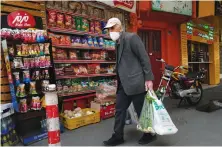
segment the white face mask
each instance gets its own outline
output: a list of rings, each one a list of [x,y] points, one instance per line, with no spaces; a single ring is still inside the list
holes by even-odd
[[[118,40],[120,36],[120,32],[110,32],[110,38],[114,41]]]

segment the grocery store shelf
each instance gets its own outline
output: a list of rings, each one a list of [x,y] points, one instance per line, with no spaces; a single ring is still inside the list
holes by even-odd
[[[114,61],[100,60],[72,60],[68,59],[66,60],[54,60],[54,63],[58,63],[56,64],[63,63],[67,63],[65,64],[74,63],[117,63]]]
[[[69,93],[58,94],[59,97],[72,96],[80,95],[85,94],[95,93],[97,91],[93,90],[88,90],[86,91],[77,92]]]
[[[83,95],[85,96],[80,96],[72,98],[64,99],[63,102],[67,102],[75,100],[86,99],[86,98],[95,97],[96,95],[94,92],[93,94]]]
[[[65,14],[69,14],[69,15],[82,17],[90,20],[104,21],[107,21],[104,19],[100,18],[86,15],[80,14],[69,12],[67,12],[55,9],[49,9],[48,7],[47,11],[53,11]]]
[[[99,47],[92,47],[78,46],[73,46],[69,45],[71,46],[59,45],[53,45],[53,47],[57,48],[72,49],[87,50],[104,50],[111,51],[115,51],[115,49],[110,49],[112,48],[108,49],[107,49]]]
[[[80,75],[74,75],[60,76],[56,76],[57,81],[58,80],[63,79],[69,79],[84,78],[99,77],[103,77],[116,76],[116,74],[112,73],[114,74],[94,74]]]
[[[108,35],[100,34],[93,33],[81,31],[76,30],[72,29],[65,29],[57,27],[51,27],[47,29],[51,32],[58,33],[70,34],[75,35],[88,35],[96,37],[102,37],[107,39],[111,39],[110,38]]]

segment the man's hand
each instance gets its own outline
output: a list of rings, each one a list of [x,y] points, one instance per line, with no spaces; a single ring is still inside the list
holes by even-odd
[[[151,90],[153,90],[153,82],[151,81],[145,81],[145,85],[146,91]]]

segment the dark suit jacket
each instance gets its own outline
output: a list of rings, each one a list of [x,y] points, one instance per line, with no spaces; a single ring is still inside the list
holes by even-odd
[[[142,41],[139,36],[133,33],[122,32],[120,39],[120,45],[119,50],[116,50],[118,54],[117,64],[118,64],[116,71],[119,76],[121,82],[124,90],[127,95],[132,95],[139,94],[145,92],[145,81],[150,80],[154,80],[154,77],[151,68],[150,60],[147,53],[144,45]]]

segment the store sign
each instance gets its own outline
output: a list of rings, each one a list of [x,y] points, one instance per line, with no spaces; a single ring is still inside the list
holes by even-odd
[[[30,28],[35,27],[36,23],[34,17],[30,14],[28,12],[22,11],[17,11],[10,13],[7,17],[7,22],[10,27],[15,28]]]
[[[98,1],[106,4],[110,6],[122,9],[126,11],[136,13],[136,0],[112,0],[108,1],[100,0],[96,0]]]
[[[165,1],[167,0],[152,0],[152,10],[159,11],[174,13],[179,14],[191,16],[192,14],[192,1],[183,1],[169,0]]]

